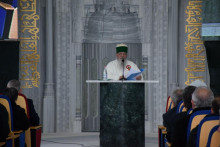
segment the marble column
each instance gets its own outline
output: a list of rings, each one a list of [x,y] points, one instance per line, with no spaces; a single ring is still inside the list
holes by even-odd
[[[149,113],[150,127],[151,131],[149,132],[156,132],[157,130],[157,125],[155,124],[161,124],[162,122],[162,117],[161,117],[165,110],[165,107],[167,95],[167,57],[168,51],[167,42],[168,20],[168,1],[160,0],[154,0],[152,3],[153,7],[153,11],[152,15],[153,19],[152,40],[152,44],[150,53],[151,53],[148,64],[149,64],[149,71],[151,71],[149,74],[149,79],[157,80],[161,81],[156,85],[149,85],[149,90],[153,97],[149,97]]]
[[[168,72],[167,76],[168,80],[168,95],[171,95],[172,91],[178,86],[178,78],[177,80],[178,72],[178,35],[179,37],[178,28],[178,10],[179,12],[178,5],[178,1],[169,0],[168,6],[169,8],[168,13],[169,17],[168,22],[168,50],[169,54],[167,54],[168,58]]]
[[[56,0],[55,3],[55,22],[54,20],[55,30],[56,34],[54,35],[56,42],[54,43],[55,47],[55,65],[56,73],[55,77],[56,81],[55,91],[56,97],[56,132],[73,132],[76,128],[78,131],[78,128],[74,127],[75,118],[76,110],[76,87],[78,86],[76,82],[76,63],[75,46],[72,42],[72,40],[76,36],[72,35],[73,27],[71,24],[73,23],[72,15],[72,11],[75,11],[72,4],[73,0]]]
[[[55,131],[55,116],[54,112],[55,101],[54,103],[55,98],[54,91],[53,72],[53,1],[51,0],[47,0],[46,3],[46,40],[47,38],[46,45],[46,78],[43,104],[43,132],[46,133],[51,133]]]
[[[144,0],[144,4],[140,7],[143,9],[143,14],[139,14],[142,15],[142,25],[141,23],[142,28],[140,29],[144,30],[142,32],[143,39],[142,37],[142,48],[143,66],[145,70],[145,74],[144,76],[145,80],[147,80],[151,79],[152,76],[151,71],[151,60],[153,59],[152,52],[153,43],[152,45],[153,26],[153,0]],[[153,97],[153,92],[148,92],[153,90],[151,85],[145,84],[145,132],[147,132],[147,133],[152,131],[153,119],[153,113],[152,109],[153,105],[153,100],[150,98]]]

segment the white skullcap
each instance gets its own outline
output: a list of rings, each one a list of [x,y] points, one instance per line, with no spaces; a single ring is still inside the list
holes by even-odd
[[[196,80],[194,81],[189,85],[197,87],[203,86],[207,87],[207,86],[203,81],[199,80]]]
[[[121,44],[117,44],[116,47],[127,47],[127,45],[122,43]]]

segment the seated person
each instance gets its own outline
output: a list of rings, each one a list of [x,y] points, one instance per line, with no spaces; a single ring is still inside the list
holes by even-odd
[[[173,122],[177,113],[176,114],[177,110],[178,104],[182,99],[182,95],[183,91],[182,89],[177,89],[173,91],[171,98],[174,104],[174,107],[170,110],[164,114],[163,115],[163,124],[166,128],[167,133],[166,137],[169,142],[171,141],[170,134],[171,136],[171,128],[173,124]]]
[[[30,124],[31,126],[35,126],[39,125],[40,121],[40,119],[38,115],[35,110],[33,102],[33,100],[28,98],[27,99],[29,110],[30,120]],[[21,82],[15,79],[11,80],[10,80],[7,85],[8,88],[14,87],[12,88],[18,89],[16,90],[20,93],[22,93],[22,89],[20,87],[21,84],[19,83]]]
[[[174,136],[173,134],[175,133],[172,133],[176,130],[174,130],[176,125],[176,122],[183,118],[187,116],[187,111],[191,109],[192,107],[191,101],[192,99],[192,95],[196,88],[195,86],[188,86],[184,88],[182,96],[183,95],[183,97],[182,97],[184,106],[187,110],[186,112],[182,112],[178,113],[174,116],[170,122],[170,126],[171,130],[170,132],[171,140],[171,144],[173,141]],[[170,142],[169,139],[168,141]]]
[[[208,88],[206,87],[197,87],[195,91],[193,93],[191,102],[192,104],[192,109],[193,109],[192,113],[182,118],[177,121],[175,126],[172,139],[172,143],[174,147],[185,147],[185,146],[187,143],[187,130],[190,117],[192,114],[200,110],[210,110],[211,108],[211,104],[214,98],[213,92]]]
[[[127,53],[128,49],[127,45],[123,44],[120,44],[116,46],[116,55],[117,59],[108,63],[105,69],[107,73],[107,79],[116,80],[121,80],[125,79],[126,76],[130,70],[131,69],[138,71],[140,71],[136,64],[131,61],[127,60]],[[136,80],[140,80],[143,79],[142,76],[143,75],[140,75],[136,77]]]
[[[9,136],[8,135],[10,132],[8,120],[9,120],[8,115],[8,113],[5,107],[1,104],[0,105],[0,142],[3,142],[7,140],[5,139]]]
[[[39,123],[40,120],[38,115],[35,110],[34,106],[33,101],[32,99],[27,98],[29,110],[30,120],[30,125],[33,126],[38,126],[40,122]]]
[[[3,93],[4,95],[8,96],[11,101],[13,116],[14,131],[25,130],[27,130],[29,127],[29,121],[26,114],[24,109],[17,105],[16,102],[18,95],[18,91],[14,88],[6,88]]]
[[[214,116],[220,116],[219,110],[220,108],[220,96],[219,98],[215,98],[212,103],[211,112],[211,114],[209,114],[206,116],[205,115],[205,119],[207,117]],[[192,130],[190,134],[189,141],[187,144],[187,147],[196,147],[196,141],[198,128],[198,124],[197,127]]]

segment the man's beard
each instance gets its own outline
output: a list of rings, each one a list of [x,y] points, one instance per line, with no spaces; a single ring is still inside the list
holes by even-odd
[[[126,61],[126,59],[117,59],[117,60],[119,64],[124,64],[122,63]]]

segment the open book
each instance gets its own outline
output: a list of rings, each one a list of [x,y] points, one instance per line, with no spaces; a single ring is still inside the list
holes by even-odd
[[[127,75],[126,79],[129,80],[136,80],[136,77],[140,75],[141,75],[141,74],[144,70],[145,69],[140,69],[140,71],[137,71],[133,69],[130,69],[129,73]]]

